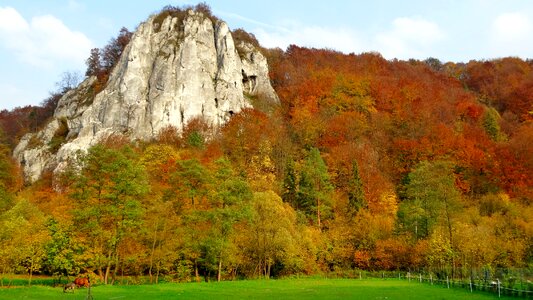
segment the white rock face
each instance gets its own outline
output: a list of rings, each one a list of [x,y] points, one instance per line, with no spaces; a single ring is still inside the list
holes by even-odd
[[[67,162],[78,150],[84,151],[105,137],[115,133],[125,134],[133,139],[150,140],[163,128],[172,125],[180,130],[193,118],[200,116],[214,125],[220,125],[226,122],[232,114],[251,106],[247,97],[259,95],[275,104],[279,101],[268,79],[268,67],[265,57],[253,46],[243,42],[239,45],[240,55],[237,51],[230,31],[226,23],[218,21],[214,25],[211,20],[200,13],[189,11],[184,19],[169,16],[159,25],[154,23],[154,17],[140,24],[111,74],[106,87],[97,96],[92,95],[95,77],[88,78],[76,88],[62,97],[54,114],[54,119],[40,132],[26,135],[14,151],[14,156],[22,164],[27,181],[33,182],[40,177],[45,170],[57,171],[63,168]],[[60,133],[58,129],[65,120],[68,125],[68,132],[65,138],[66,142],[53,154],[50,148],[51,140]]]

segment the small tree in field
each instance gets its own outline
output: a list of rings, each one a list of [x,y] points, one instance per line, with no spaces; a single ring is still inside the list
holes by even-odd
[[[2,249],[5,249],[8,256],[7,262],[19,272],[24,271],[29,274],[28,284],[31,285],[34,272],[40,270],[45,256],[44,245],[50,240],[44,224],[45,220],[43,213],[35,206],[25,199],[21,199],[8,211],[0,216],[0,242],[2,242]]]
[[[76,255],[79,249],[75,244],[73,237],[73,231],[67,225],[63,224],[52,218],[45,222],[51,238],[45,246],[45,255],[44,268],[53,275],[58,277],[58,283],[61,282],[61,278],[64,276],[74,275],[80,273],[80,266],[76,259]]]

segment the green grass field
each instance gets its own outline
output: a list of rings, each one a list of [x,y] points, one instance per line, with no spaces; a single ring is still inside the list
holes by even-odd
[[[372,279],[367,280],[347,279],[307,279],[253,280],[213,283],[183,283],[179,284],[169,283],[154,285],[106,286],[95,286],[90,289],[95,300],[106,299],[200,299],[339,299],[473,299],[498,299],[497,295],[477,292],[471,293],[467,290],[461,289],[447,289],[443,287],[390,279],[386,280]],[[30,287],[0,288],[0,299],[85,299],[88,289],[79,289],[72,293],[63,293],[61,287],[54,288],[47,286],[34,286]],[[511,299],[503,297],[499,299]]]

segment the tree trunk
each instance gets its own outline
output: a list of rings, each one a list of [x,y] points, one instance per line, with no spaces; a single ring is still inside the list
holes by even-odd
[[[157,263],[156,282],[157,285],[161,268],[161,264],[162,258],[161,260],[161,255],[163,252],[163,245],[166,232],[166,228],[167,222],[166,220],[163,220],[163,227],[161,232],[160,233],[160,240],[158,244],[159,252],[158,256],[156,257]],[[157,235],[157,231],[156,229],[156,233]]]
[[[450,211],[447,195],[445,193],[444,198],[445,206],[445,210],[447,225],[450,246],[452,251],[452,279],[454,278],[456,270],[455,255],[454,247],[453,242],[453,235]]]
[[[100,266],[98,269],[98,274],[100,278],[101,283],[102,282],[104,281],[104,277],[102,268]]]
[[[111,266],[111,262],[109,262],[106,267],[105,273],[104,276],[104,284],[107,285],[108,283],[109,277]]]
[[[253,272],[254,277],[257,276],[258,276],[262,275],[261,270],[261,259],[254,269],[254,274]]]
[[[197,259],[194,259],[194,263],[195,273],[196,282],[200,282],[199,272],[198,268]]]
[[[218,267],[217,278],[217,282],[220,282],[221,281],[221,277],[222,263],[222,259],[219,259]]]
[[[320,206],[320,202],[318,198],[317,199],[317,222],[319,230],[321,230],[321,217]]]
[[[124,261],[122,261],[121,266],[121,284],[124,284]]]
[[[31,286],[32,277],[33,271],[33,261],[34,263],[33,256],[30,260],[30,265],[29,280],[28,285]]]
[[[154,235],[150,257],[150,264],[149,269],[150,283],[153,283],[153,277],[152,273],[153,263],[153,259],[155,251],[157,236],[157,224],[155,230]]]
[[[156,276],[155,283],[158,284],[159,275],[160,273],[160,268],[161,262],[162,261],[158,260],[156,270]]]
[[[117,252],[115,256],[115,267],[113,272],[111,284],[113,285],[116,279],[117,271],[118,273],[119,264],[120,260],[118,252]]]
[[[104,284],[107,285],[109,281],[109,276],[111,268],[112,253],[110,252],[108,256],[106,268],[104,276]]]

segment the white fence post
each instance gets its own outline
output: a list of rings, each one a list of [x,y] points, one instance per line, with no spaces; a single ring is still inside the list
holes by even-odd
[[[500,279],[496,279],[498,282],[498,298],[501,298],[502,295],[500,291]]]
[[[472,282],[472,278],[470,278],[470,288],[471,294],[473,291]]]
[[[421,272],[419,275],[420,275],[419,279],[420,277],[420,284],[422,281],[422,277]]]
[[[448,275],[446,279],[447,281],[447,287],[449,290],[450,285],[449,287],[449,280]]]
[[[432,274],[430,274],[430,279],[431,285],[433,285]]]

